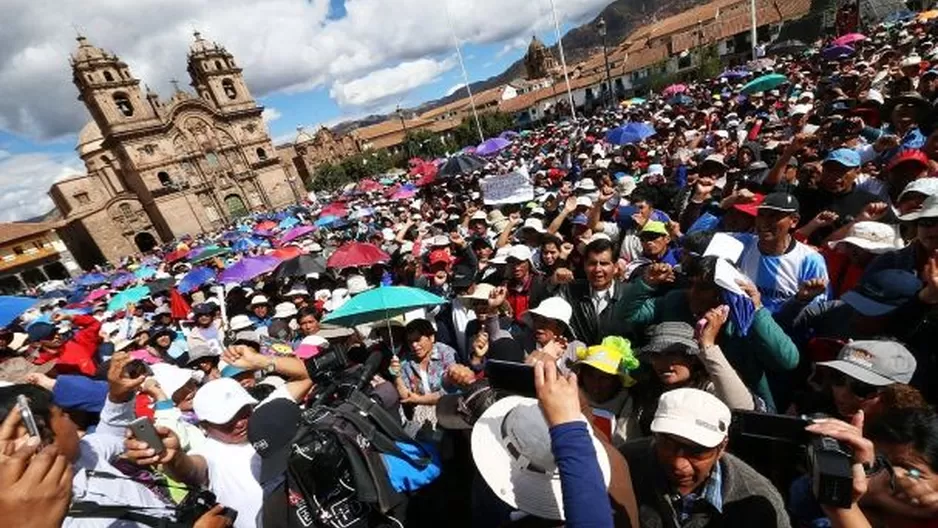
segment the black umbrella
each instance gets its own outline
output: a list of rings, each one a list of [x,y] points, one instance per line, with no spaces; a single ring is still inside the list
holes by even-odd
[[[793,39],[781,41],[774,43],[767,48],[767,53],[774,55],[796,55],[805,51],[808,47],[807,45],[799,40]]]
[[[448,159],[440,168],[436,175],[446,177],[469,173],[481,169],[486,163],[486,161],[476,156],[470,155],[457,155]]]
[[[324,273],[326,270],[326,264],[324,259],[320,256],[316,256],[303,254],[283,262],[272,271],[274,279],[283,279],[289,277],[304,277],[311,273]]]
[[[166,278],[164,279],[158,279],[147,283],[146,286],[152,294],[169,291],[175,284],[175,280],[172,278]]]

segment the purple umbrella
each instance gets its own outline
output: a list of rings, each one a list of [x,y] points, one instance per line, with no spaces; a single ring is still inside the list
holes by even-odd
[[[281,239],[281,242],[286,243],[306,235],[311,232],[315,231],[315,227],[306,225],[308,226],[299,226],[292,229],[286,233],[284,235]]]
[[[821,51],[821,56],[826,59],[831,60],[837,60],[850,57],[856,52],[852,47],[844,45],[833,45]]]
[[[477,147],[475,152],[479,155],[487,156],[496,154],[511,144],[511,141],[500,137],[487,139]]]
[[[275,257],[265,256],[247,257],[240,260],[220,273],[217,279],[219,283],[240,283],[248,281],[258,276],[271,271],[277,267],[281,261]]]
[[[733,80],[737,80],[745,77],[749,75],[748,71],[740,69],[735,69],[731,70],[727,70],[722,73],[719,77]]]
[[[518,137],[521,135],[519,133],[513,130],[506,130],[499,135],[499,137],[507,140],[511,140],[516,137]]]
[[[110,285],[115,288],[121,288],[136,281],[137,277],[133,273],[126,271],[120,271],[111,276],[110,281]]]

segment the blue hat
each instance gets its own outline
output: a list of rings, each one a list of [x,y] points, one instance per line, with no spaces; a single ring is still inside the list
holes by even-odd
[[[571,219],[571,223],[574,225],[588,225],[588,220],[586,215],[584,214],[578,214]]]
[[[220,372],[221,377],[230,378],[234,377],[246,371],[246,369],[229,364],[222,368]]]
[[[916,296],[923,286],[922,282],[911,272],[898,269],[886,269],[871,274],[863,278],[856,288],[847,292],[842,296],[842,300],[863,315],[870,317],[882,316],[891,312]]]
[[[56,326],[50,323],[44,322],[38,322],[29,326],[27,332],[28,342],[36,342],[52,338],[57,332]]]
[[[861,164],[860,156],[856,151],[846,148],[839,148],[829,153],[827,157],[825,158],[824,163],[831,162],[836,162],[846,167],[853,168],[859,167]]]

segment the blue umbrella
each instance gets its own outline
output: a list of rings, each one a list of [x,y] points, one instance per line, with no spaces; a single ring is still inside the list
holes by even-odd
[[[278,226],[279,228],[284,230],[289,229],[295,226],[301,222],[295,217],[287,216],[281,220]]]
[[[184,276],[179,282],[177,286],[178,291],[182,293],[190,293],[215,278],[216,273],[212,268],[204,267],[196,267]]]
[[[143,266],[134,271],[134,275],[138,278],[146,280],[153,278],[156,274],[156,269],[152,267],[148,266]]]
[[[136,286],[138,287],[129,288],[120,292],[109,301],[107,306],[108,310],[117,311],[125,309],[127,304],[136,303],[149,296],[151,292],[147,286]]]
[[[64,289],[57,289],[42,293],[39,298],[44,300],[48,299],[61,298],[67,299],[75,293],[73,291]]]
[[[5,327],[11,323],[23,313],[35,305],[39,301],[35,298],[18,296],[0,296],[0,327]]]
[[[668,100],[667,104],[674,106],[686,106],[690,105],[694,103],[694,99],[686,94],[681,93],[676,95]]]
[[[327,227],[335,223],[338,217],[329,215],[319,218],[314,224],[318,227]]]
[[[223,241],[232,242],[237,240],[243,237],[245,233],[238,231],[230,231],[223,234],[220,238]]]
[[[101,273],[89,273],[77,279],[75,282],[78,286],[94,286],[106,283],[108,281],[108,277]]]
[[[383,286],[354,296],[335,311],[323,318],[323,322],[349,327],[381,320],[389,319],[415,309],[439,305],[445,303],[445,299],[418,288],[402,286]]]
[[[237,241],[232,245],[232,249],[240,252],[249,250],[257,247],[261,247],[266,245],[269,246],[269,243],[267,241],[251,237],[243,238]]]
[[[127,271],[122,270],[111,276],[110,281],[110,285],[115,288],[120,288],[130,284],[136,281],[137,279],[134,274]]]
[[[831,60],[838,60],[851,57],[855,52],[854,48],[847,46],[838,46],[831,46],[821,51],[821,56],[826,59]]]
[[[624,126],[615,128],[608,131],[605,138],[607,142],[618,145],[622,145],[636,143],[640,142],[645,139],[656,134],[655,129],[646,123],[632,122]]]

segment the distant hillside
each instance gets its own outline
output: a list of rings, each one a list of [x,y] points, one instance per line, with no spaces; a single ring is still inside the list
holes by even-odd
[[[62,216],[60,212],[57,208],[54,208],[49,211],[43,214],[27,219],[15,222],[18,223],[38,223],[56,221],[61,220]]]
[[[647,0],[614,0],[596,18],[566,33],[563,38],[566,62],[569,68],[601,49],[602,41],[595,28],[596,21],[600,18],[606,19],[608,46],[613,48],[635,30],[645,24],[678,13],[709,0],[662,0],[658,2],[651,2]],[[501,73],[482,81],[473,83],[469,86],[474,94],[505,84],[524,75],[523,56]],[[468,96],[466,88],[461,88],[448,96],[424,103],[407,111],[419,114]],[[391,115],[373,115],[363,119],[341,123],[332,128],[335,132],[342,133],[385,120]],[[559,48],[555,45],[550,50],[559,63]]]

